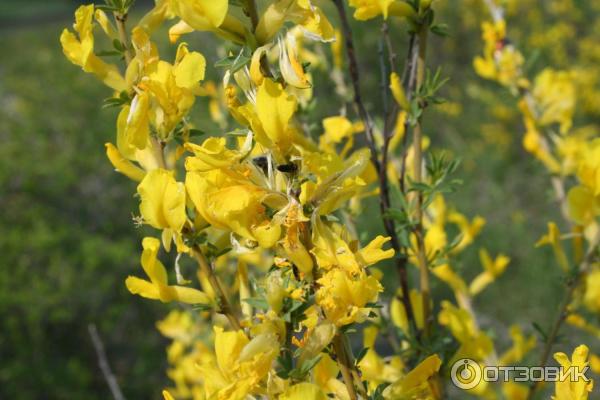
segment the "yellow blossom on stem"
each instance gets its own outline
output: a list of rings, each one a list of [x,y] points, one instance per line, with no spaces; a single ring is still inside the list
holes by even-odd
[[[144,280],[130,275],[126,280],[126,286],[131,293],[139,295],[146,298],[158,300],[164,302],[177,301],[190,304],[210,304],[210,298],[202,291],[188,287],[168,284],[168,278],[166,269],[157,257],[160,246],[158,239],[147,237],[142,241],[143,251],[141,258],[141,263],[144,270],[150,281]]]

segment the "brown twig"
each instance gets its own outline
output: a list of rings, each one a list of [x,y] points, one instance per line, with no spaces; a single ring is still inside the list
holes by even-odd
[[[360,76],[357,59],[356,60],[352,31],[346,14],[343,0],[333,0],[339,15],[342,27],[343,36],[345,40],[345,44],[348,61],[349,72],[354,91],[354,103],[358,113],[365,127],[365,131],[367,139],[367,143],[371,152],[371,159],[378,173],[380,166],[373,130],[373,125],[370,117],[362,100],[360,85]]]
[[[219,308],[218,313],[225,315],[229,321],[233,329],[237,330],[241,330],[242,328],[240,323],[233,311],[229,301],[214,271],[214,265],[208,261],[198,246],[193,246],[192,250],[192,254],[198,263],[202,271],[207,277],[211,286],[218,298],[218,304]]]
[[[98,363],[104,378],[108,385],[112,395],[115,400],[126,400],[110,367],[103,343],[101,339],[95,324],[88,324],[88,331],[98,359]]]
[[[386,232],[391,239],[391,244],[397,255],[395,261],[398,272],[402,294],[401,300],[408,320],[412,329],[416,332],[416,322],[409,294],[409,290],[407,266],[407,260],[404,254],[398,238],[394,221],[387,215],[390,207],[389,187],[387,181],[387,161],[389,142],[389,138],[384,138],[384,144],[382,160],[380,164],[374,137],[372,122],[362,101],[360,86],[360,78],[357,59],[356,58],[352,33],[342,0],[333,0],[337,8],[341,21],[347,56],[350,76],[354,90],[354,103],[365,127],[367,143],[371,151],[371,159],[379,177],[380,195],[379,201],[381,214]]]
[[[335,353],[336,353],[338,366],[342,375],[346,387],[351,400],[357,400],[359,393],[362,399],[368,399],[367,392],[363,384],[355,365],[354,359],[349,348],[345,334],[339,332],[334,338],[332,342]]]

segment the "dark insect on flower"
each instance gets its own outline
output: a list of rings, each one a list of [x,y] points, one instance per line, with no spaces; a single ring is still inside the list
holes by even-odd
[[[281,172],[288,173],[293,173],[297,172],[298,168],[298,166],[294,163],[289,163],[287,164],[281,164],[277,166],[277,170]]]
[[[268,158],[265,156],[259,156],[252,159],[253,163],[262,170],[265,175],[268,174]]]

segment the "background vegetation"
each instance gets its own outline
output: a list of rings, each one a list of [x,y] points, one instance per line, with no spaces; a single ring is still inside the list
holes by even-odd
[[[130,195],[133,183],[114,172],[104,155],[103,144],[114,137],[115,110],[99,108],[100,100],[110,95],[106,88],[77,69],[63,57],[58,40],[61,29],[71,24],[75,0],[3,0],[0,4],[0,244],[0,398],[31,399],[104,399],[109,398],[86,327],[95,322],[104,340],[111,364],[128,398],[156,398],[159,388],[166,384],[164,342],[154,327],[155,321],[166,314],[167,307],[129,295],[123,279],[138,267],[141,234],[130,220],[138,202]],[[549,249],[533,249],[533,245],[545,231],[545,220],[559,218],[542,168],[521,148],[522,126],[511,95],[474,75],[471,59],[482,51],[479,24],[487,16],[479,0],[439,1],[440,19],[449,25],[450,37],[434,39],[430,49],[431,65],[440,65],[450,80],[443,91],[449,102],[426,113],[425,130],[437,147],[446,148],[463,162],[458,174],[465,184],[448,199],[469,216],[483,215],[488,221],[477,244],[509,255],[512,260],[507,273],[480,297],[475,305],[484,326],[501,339],[506,337],[509,324],[519,323],[531,332],[532,321],[548,321],[558,303],[561,283]],[[576,65],[589,72],[600,59],[600,50],[592,45],[600,42],[600,14],[589,1],[508,1],[509,34],[533,61],[526,67],[537,71],[548,65],[561,69]],[[370,93],[370,109],[383,107],[377,91],[380,79],[376,52],[379,34],[355,23],[366,93]],[[598,128],[598,84],[581,87],[579,125]],[[332,97],[333,86],[327,73],[315,72],[319,114],[325,116],[339,113],[339,100]],[[210,61],[218,59],[209,34],[194,34],[187,38],[191,48],[202,51]],[[381,232],[374,203],[361,215],[358,226],[371,232]],[[464,257],[459,268],[469,277],[480,269],[476,249]],[[405,26],[392,26],[392,37],[398,38],[398,57],[402,60]],[[569,352],[578,339],[569,334],[558,347]],[[451,295],[442,283],[433,288],[438,296]],[[199,121],[200,128],[210,131],[215,126],[209,121]],[[217,78],[219,73],[209,60],[208,75]],[[207,101],[199,101],[195,107],[206,109]]]

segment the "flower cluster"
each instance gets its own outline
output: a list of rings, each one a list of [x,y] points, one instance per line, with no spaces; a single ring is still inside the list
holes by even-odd
[[[472,246],[485,225],[484,217],[466,217],[443,196],[459,183],[451,178],[459,163],[434,150],[421,124],[426,109],[443,102],[438,92],[447,80],[425,68],[428,34],[444,35],[444,27],[435,22],[434,2],[426,0],[348,0],[356,21],[378,20],[390,60],[381,62],[385,108],[382,118],[374,118],[362,102],[359,71],[343,0],[333,0],[341,21],[339,30],[317,4],[309,0],[272,0],[258,6],[255,0],[160,0],[128,31],[126,24],[133,0],[105,0],[105,4],[80,6],[75,13],[74,32],[65,28],[60,39],[66,57],[114,91],[105,104],[118,109],[114,140],[106,145],[106,155],[116,170],[136,183],[140,209],[134,223],[148,226],[153,234],[142,239],[141,271],[127,278],[124,285],[135,296],[183,305],[157,324],[158,330],[172,341],[168,348],[169,376],[175,385],[163,391],[163,398],[237,400],[264,398],[285,400],[436,399],[444,398],[443,370],[460,358],[470,358],[483,365],[506,365],[521,361],[537,342],[517,325],[510,327],[511,346],[498,354],[491,334],[480,326],[472,301],[506,271],[510,258],[479,247],[480,271],[471,281],[460,276],[456,267],[461,254]],[[565,237],[553,222],[539,244],[551,244],[564,272],[577,271],[572,305],[600,310],[600,268],[594,260],[600,228],[600,142],[585,131],[571,131],[576,106],[575,71],[542,70],[531,82],[526,76],[523,56],[508,38],[504,18],[483,25],[484,53],[473,62],[480,76],[496,81],[519,97],[526,130],[523,147],[549,169],[574,238],[574,262],[561,245]],[[316,91],[313,74],[329,74],[343,103],[341,111],[315,122]],[[377,200],[386,235],[358,235],[354,220],[366,201]],[[400,76],[388,26],[395,19],[408,27],[409,35],[405,72]],[[491,400],[501,391],[506,398],[523,399],[530,392],[527,386],[510,383],[495,385],[482,382],[469,392]],[[224,57],[214,61],[182,40],[197,31],[208,32]],[[591,387],[572,382],[556,385],[557,399],[585,399]],[[431,296],[431,276],[450,287],[455,302]],[[585,365],[588,348],[578,347],[572,357],[556,354],[561,365]],[[175,48],[167,61],[158,53],[161,31]],[[204,108],[216,129],[194,123],[196,111]],[[375,267],[384,260],[395,266],[399,287],[389,281],[394,272]],[[579,314],[570,313],[568,322],[593,331]],[[356,118],[345,110],[351,85]],[[99,52],[95,43],[112,43],[114,50]],[[124,61],[123,67],[104,60],[112,55]],[[393,295],[389,302],[381,297],[385,289]],[[362,346],[352,335],[362,332]],[[323,55],[331,49],[332,63]],[[347,63],[348,83],[342,70]],[[418,285],[411,280],[418,273]]]
[[[560,71],[545,67],[530,81],[523,68],[524,58],[507,38],[503,10],[491,2],[490,11],[495,18],[494,22],[483,22],[484,56],[474,59],[474,68],[481,77],[493,80],[512,91],[517,97],[525,128],[522,147],[544,165],[550,175],[553,188],[564,218],[566,227],[570,232],[562,234],[557,223],[548,221],[548,231],[535,246],[552,245],[556,261],[567,277],[568,283],[566,299],[554,324],[554,333],[546,338],[546,348],[550,350],[563,318],[572,325],[591,332],[595,329],[576,310],[585,308],[593,313],[598,311],[599,266],[595,256],[600,242],[600,193],[597,188],[600,177],[600,141],[595,132],[584,129],[573,129],[573,121],[577,104],[577,69]],[[593,385],[585,382],[563,382],[556,385],[556,399],[569,398],[587,399]],[[589,349],[584,344],[573,352],[573,365],[583,366]],[[566,355],[558,353],[554,356],[563,367],[571,365]],[[572,239],[572,253],[565,250],[563,242]],[[542,359],[542,364],[548,360]]]

